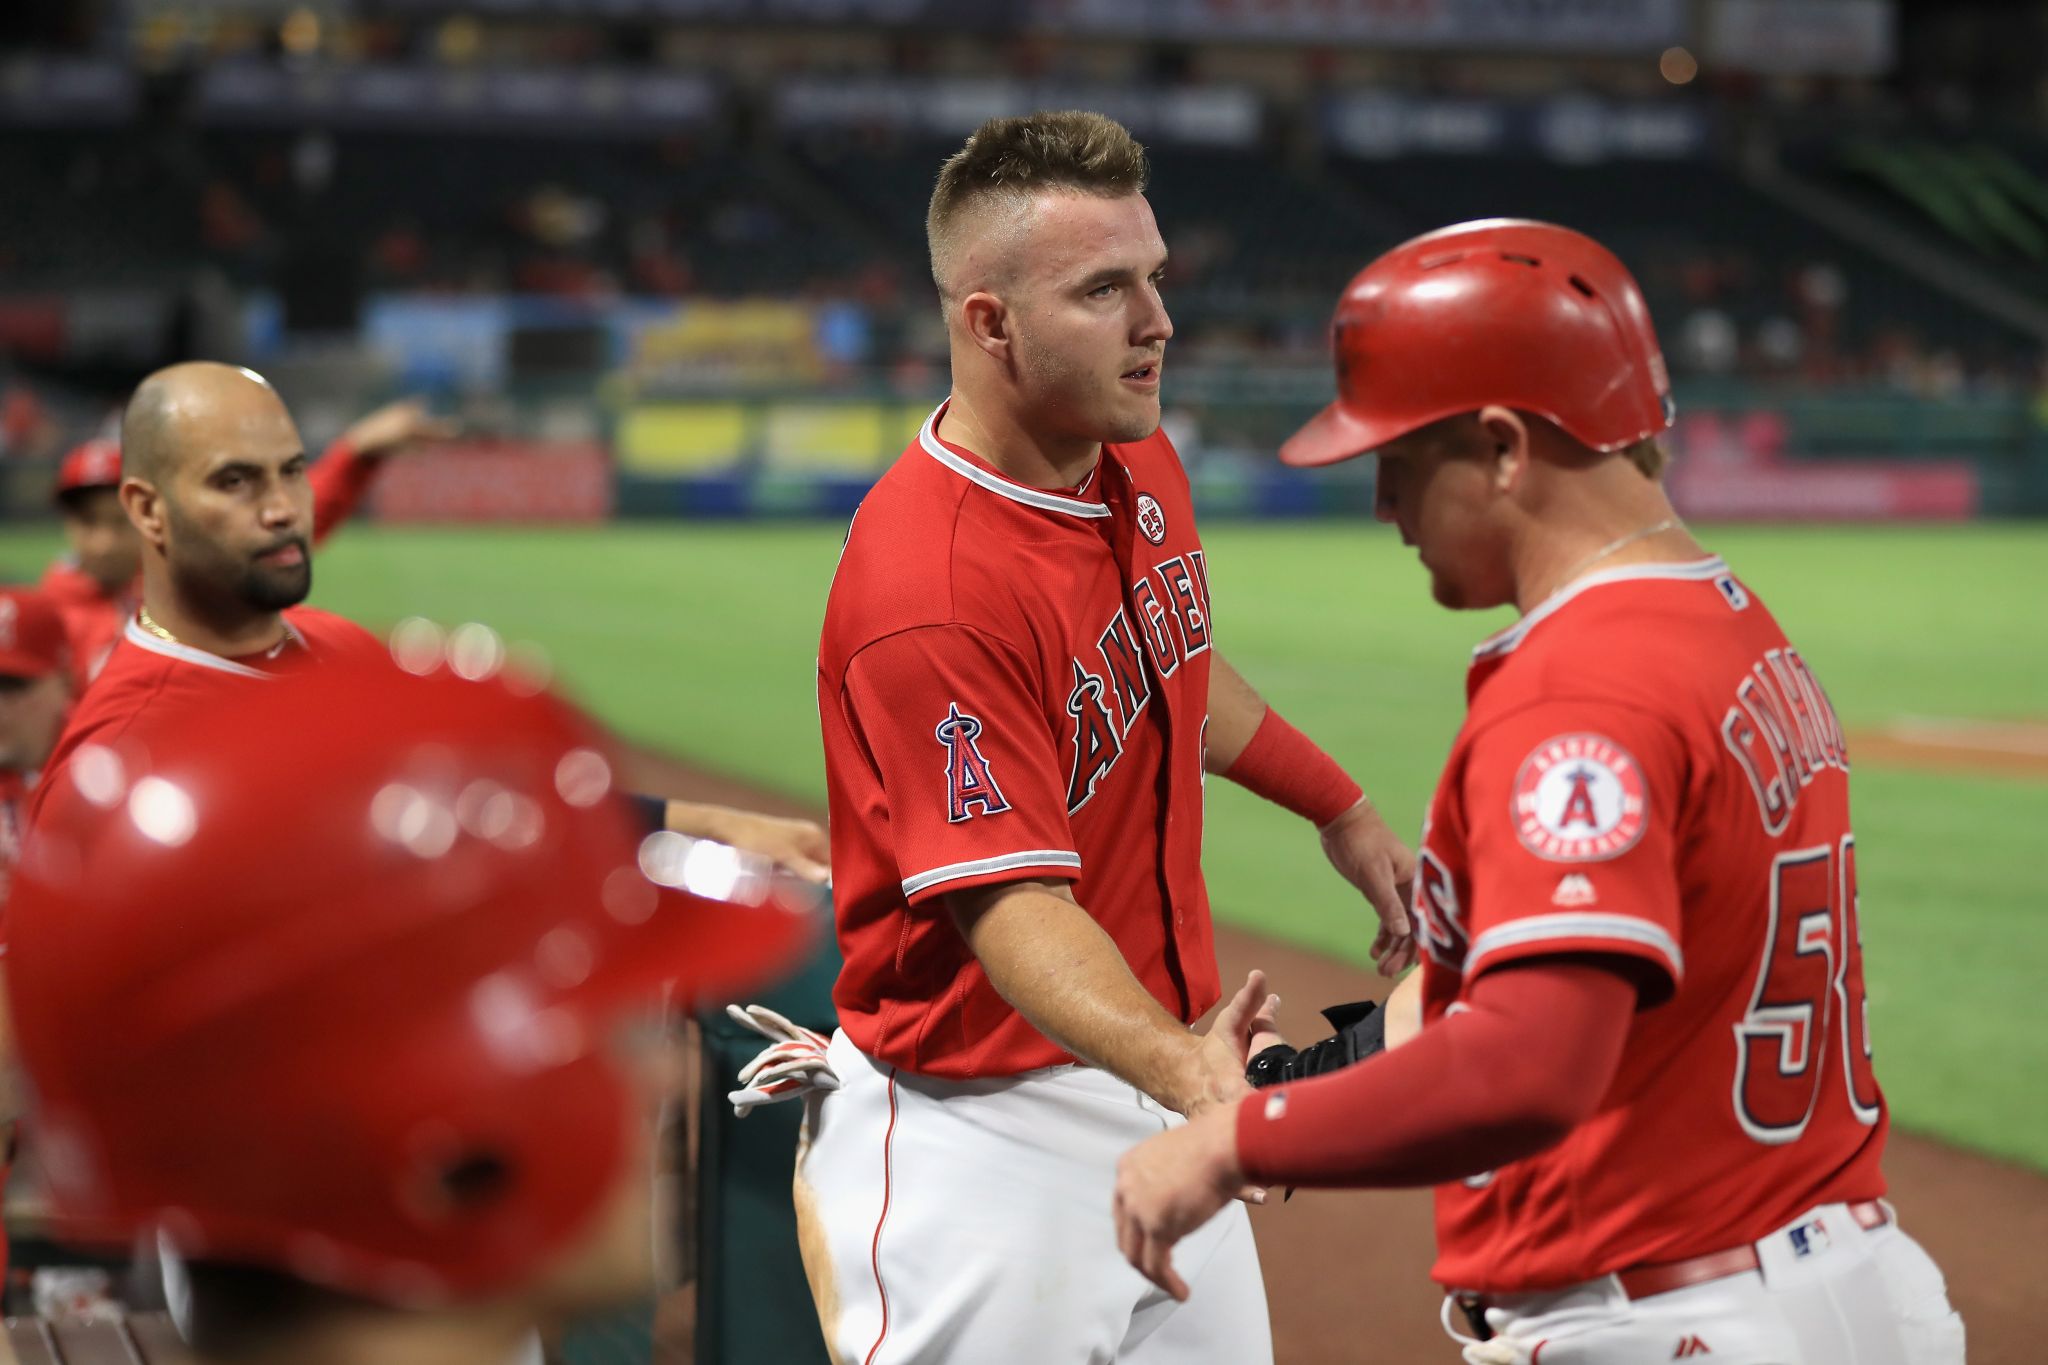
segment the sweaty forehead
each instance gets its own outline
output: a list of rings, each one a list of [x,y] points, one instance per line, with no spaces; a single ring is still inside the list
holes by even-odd
[[[1034,195],[1021,220],[1017,258],[1024,272],[1037,283],[1070,284],[1102,270],[1122,270],[1143,276],[1156,269],[1167,251],[1148,202],[1141,193],[1108,198],[1080,192],[1056,191]]]

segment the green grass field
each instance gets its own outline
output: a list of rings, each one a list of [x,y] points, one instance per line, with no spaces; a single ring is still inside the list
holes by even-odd
[[[316,602],[375,625],[414,613],[449,622],[475,618],[548,650],[565,685],[627,736],[802,797],[822,796],[813,680],[817,628],[843,527],[660,525],[574,531],[348,529],[321,555]],[[1899,1124],[2048,1168],[2048,1092],[2025,1078],[2048,1075],[2048,924],[2034,852],[2048,825],[2048,781],[1890,771],[1862,764],[1854,780],[1873,1034]],[[1208,533],[1220,647],[1279,707],[1348,764],[1403,833],[1414,832],[1461,712],[1467,648],[1506,618],[1457,617],[1433,607],[1413,558],[1378,527],[1320,525],[1213,526]],[[2048,581],[2048,536],[2035,528],[1989,525],[1955,529],[1721,529],[1706,536],[1764,596],[1821,676],[1851,729],[1902,716],[2048,718],[2048,634],[2028,584]],[[1232,922],[1362,961],[1368,913],[1321,861],[1311,834],[1293,818],[1222,782],[1212,783],[1207,863],[1218,914]],[[31,577],[55,549],[53,536],[29,532],[0,541],[0,576]]]

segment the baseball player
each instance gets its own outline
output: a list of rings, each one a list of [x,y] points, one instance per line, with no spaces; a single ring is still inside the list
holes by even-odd
[[[629,1301],[649,1291],[660,1234],[651,1157],[652,1114],[669,1087],[658,1022],[663,993],[687,1002],[756,985],[806,949],[811,916],[762,861],[671,835],[643,842],[609,792],[616,756],[572,709],[528,687],[362,652],[246,690],[235,705],[154,712],[146,742],[52,777],[75,790],[35,829],[10,908],[9,996],[59,1237],[114,1249],[152,1238],[179,1270],[173,1312],[202,1360],[250,1365],[388,1365],[399,1360],[504,1365],[533,1346],[535,1325]]]
[[[1329,1186],[1436,1185],[1439,1280],[1468,1318],[1467,1361],[1622,1364],[1708,1356],[1725,1365],[1961,1365],[1964,1336],[1939,1272],[1882,1200],[1887,1108],[1872,1071],[1843,729],[1812,671],[1755,593],[1681,525],[1659,481],[1671,408],[1665,367],[1639,287],[1616,257],[1580,233],[1536,222],[1488,219],[1427,234],[1388,252],[1351,281],[1334,317],[1339,399],[1281,449],[1296,466],[1378,455],[1377,511],[1418,553],[1440,604],[1468,610],[1514,604],[1522,619],[1477,648],[1467,682],[1469,706],[1425,823],[1414,907],[1423,948],[1423,1031],[1408,1047],[1332,1076],[1279,1085],[1135,1149],[1120,1164],[1115,1203],[1119,1240],[1130,1261],[1177,1296],[1200,1293],[1168,1256],[1246,1181]]]
[[[301,605],[311,586],[311,547],[306,530],[325,524],[296,427],[275,389],[251,370],[197,361],[158,371],[139,386],[124,417],[125,470],[119,497],[142,545],[143,592],[118,642],[67,723],[48,769],[56,771],[84,746],[113,744],[151,710],[242,691],[242,682],[382,646],[364,629],[336,615]],[[635,797],[646,827],[710,838],[764,854],[813,881],[824,881],[825,836],[813,822],[653,797]],[[438,431],[415,407],[395,405],[358,423],[355,440],[380,450],[431,437]],[[32,798],[38,809],[50,786],[46,781]]]
[[[63,610],[81,686],[97,675],[139,601],[138,575],[142,560],[142,542],[121,504],[122,459],[118,441],[98,437],[71,450],[60,464],[55,495],[70,550],[47,568],[40,585]],[[453,425],[431,417],[419,400],[405,400],[384,406],[356,422],[305,470],[313,498],[312,543],[318,546],[355,511],[386,456],[454,435]]]
[[[15,865],[19,862],[27,828],[26,798],[55,743],[70,698],[68,646],[62,620],[54,604],[34,589],[0,586],[0,915],[4,915]],[[4,1015],[0,1015],[0,1187],[4,1187],[13,1147],[13,1127],[19,1105],[9,1054],[11,1045]],[[0,1275],[4,1275],[8,1255],[4,1229],[0,1229]],[[5,954],[4,918],[0,918],[0,954]]]
[[[5,907],[10,871],[18,860],[26,825],[26,797],[53,749],[69,704],[68,647],[64,624],[54,603],[44,594],[26,587],[0,587],[0,907]]]
[[[834,991],[841,1027],[827,1049],[837,1089],[813,1094],[796,1198],[826,1340],[842,1363],[1270,1360],[1265,1291],[1243,1209],[1205,1229],[1196,1257],[1206,1294],[1181,1309],[1117,1260],[1105,1214],[1116,1152],[1244,1092],[1247,1042],[1268,1000],[1255,972],[1204,1036],[1189,1029],[1221,996],[1200,859],[1204,773],[1221,773],[1309,818],[1336,867],[1364,890],[1381,917],[1378,957],[1397,970],[1413,951],[1401,894],[1413,860],[1337,762],[1279,717],[1219,655],[1205,559],[1182,466],[1158,425],[1162,355],[1173,330],[1159,292],[1167,252],[1146,200],[1144,152],[1117,123],[1090,113],[1044,113],[986,123],[941,170],[927,217],[932,266],[950,333],[953,391],[857,512],[829,597],[818,662],[838,933],[846,964]]]

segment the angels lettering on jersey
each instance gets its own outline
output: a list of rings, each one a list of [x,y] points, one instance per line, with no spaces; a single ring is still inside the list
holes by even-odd
[[[1070,658],[1064,730],[1059,736],[1062,771],[1067,775],[1066,809],[1070,816],[1088,803],[1124,753],[1125,738],[1153,699],[1153,677],[1170,678],[1185,660],[1211,649],[1208,578],[1202,550],[1166,558],[1132,584],[1126,600],[1094,634],[1093,645]],[[999,814],[1011,809],[978,744],[985,722],[953,700],[933,733],[946,752],[949,823]]]

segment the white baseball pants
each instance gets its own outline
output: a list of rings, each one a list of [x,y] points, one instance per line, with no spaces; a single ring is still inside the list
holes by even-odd
[[[1235,1204],[1177,1247],[1175,1261],[1192,1294],[1179,1305],[1133,1271],[1118,1251],[1111,1214],[1115,1164],[1128,1147],[1183,1120],[1104,1071],[1070,1065],[997,1080],[950,1082],[900,1073],[869,1058],[837,1032],[828,1053],[841,1087],[812,1102],[795,1190],[807,1269],[833,1359],[841,1365],[1210,1365],[1271,1365],[1272,1349],[1264,1286],[1245,1209]]]
[[[1466,1346],[1467,1360],[1534,1365],[1638,1365],[1642,1362],[1696,1359],[1716,1365],[1965,1365],[1964,1325],[1949,1303],[1941,1271],[1895,1221],[1866,1231],[1840,1204],[1819,1207],[1755,1243],[1761,1268],[1631,1302],[1612,1275],[1555,1292],[1494,1297],[1488,1319],[1499,1337],[1480,1344],[1456,1329],[1451,1302],[1446,1300],[1445,1327]]]

